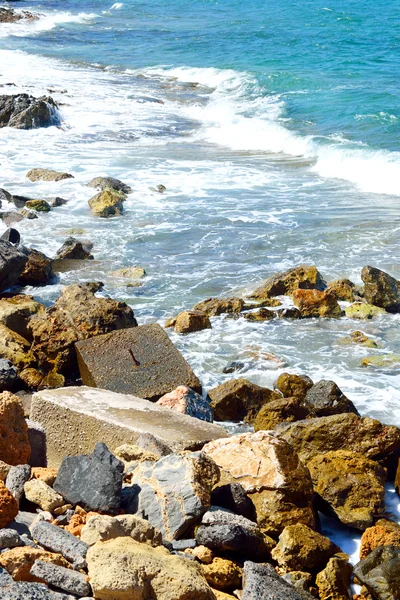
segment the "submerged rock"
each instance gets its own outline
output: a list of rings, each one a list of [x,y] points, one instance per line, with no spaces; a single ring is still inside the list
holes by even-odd
[[[400,355],[396,354],[379,354],[377,355],[372,355],[365,357],[361,360],[361,366],[366,367],[370,367],[378,369],[400,369]]]
[[[260,299],[282,295],[289,295],[298,289],[314,289],[322,291],[326,289],[326,283],[315,266],[300,265],[300,266],[272,276],[266,280],[264,284],[253,292],[250,298]]]
[[[26,176],[30,181],[35,182],[40,180],[45,181],[49,181],[56,182],[75,177],[69,173],[63,172],[58,172],[54,170],[47,169],[41,168],[34,168],[29,171]]]
[[[201,420],[212,422],[213,420],[213,412],[208,401],[187,386],[180,386],[173,391],[161,397],[157,402],[158,405],[163,406]]]
[[[294,304],[299,310],[302,318],[323,317],[337,318],[342,316],[343,312],[339,305],[335,296],[329,292],[321,291],[315,289],[309,290],[298,289],[294,291],[292,296]]]
[[[130,267],[124,267],[110,273],[111,276],[125,278],[125,279],[136,280],[143,278],[146,274],[145,270],[139,266],[132,266]]]
[[[354,344],[370,348],[379,348],[378,344],[374,340],[367,336],[362,332],[357,330],[350,333],[348,337],[339,338],[338,343],[345,345],[350,345]]]
[[[35,98],[27,94],[8,95],[0,95],[0,127],[7,126],[22,129],[30,129],[42,127],[48,127],[53,125],[60,126],[60,120],[58,114],[58,106],[51,97],[47,97]]]
[[[0,7],[0,23],[14,23],[18,22],[22,20],[33,21],[38,19],[39,16],[27,11],[16,11],[10,8],[4,7]]]
[[[371,304],[357,302],[352,304],[344,309],[346,317],[355,319],[366,320],[372,319],[381,315],[385,314],[387,312],[382,308],[380,308]]]
[[[61,247],[58,250],[55,256],[55,259],[64,259],[83,260],[87,259],[91,260],[94,258],[91,252],[93,245],[92,241],[86,240],[79,240],[72,237],[68,237]]]
[[[253,422],[261,407],[265,404],[280,398],[279,394],[269,389],[258,386],[243,378],[231,379],[208,391],[208,395],[211,400],[210,405],[214,412],[214,419],[220,421],[238,421],[245,420],[249,422]]]
[[[370,304],[383,308],[388,312],[395,313],[400,312],[400,282],[383,271],[370,266],[362,268],[361,277],[364,283],[364,295],[366,299]]]

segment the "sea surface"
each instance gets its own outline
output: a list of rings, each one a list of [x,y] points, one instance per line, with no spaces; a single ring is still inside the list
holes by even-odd
[[[60,104],[62,127],[28,131],[0,129],[0,186],[12,192],[40,198],[63,196],[69,203],[36,220],[18,224],[24,243],[52,256],[70,233],[93,240],[95,261],[82,271],[63,274],[55,286],[26,290],[45,303],[52,302],[66,283],[96,279],[105,282],[104,293],[131,304],[139,323],[158,322],[206,298],[247,294],[272,273],[303,263],[316,264],[327,281],[347,277],[360,284],[360,269],[368,263],[400,278],[399,244],[400,218],[400,5],[399,0],[306,0],[271,2],[227,0],[127,0],[115,3],[107,0],[22,0],[8,5],[42,14],[35,23],[0,25],[0,93],[49,94]],[[214,329],[183,337],[170,335],[208,389],[230,377],[222,371],[232,360],[246,363],[241,375],[260,385],[270,386],[283,370],[308,374],[314,380],[333,379],[354,402],[361,413],[400,426],[400,370],[374,371],[360,366],[361,359],[370,353],[400,354],[399,315],[386,315],[374,321],[330,320],[276,320],[263,324],[225,317],[212,318]],[[116,176],[132,186],[123,217],[105,220],[91,216],[87,203],[94,191],[85,185],[93,176]],[[30,183],[24,175],[34,166],[73,172],[74,179],[53,183]],[[110,275],[117,267],[140,264],[148,273],[140,287],[127,287],[126,282]],[[337,340],[359,328],[378,342],[379,350],[342,346]],[[163,195],[151,189],[161,184],[167,188]]]

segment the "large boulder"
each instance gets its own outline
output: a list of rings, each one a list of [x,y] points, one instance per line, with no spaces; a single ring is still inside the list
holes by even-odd
[[[31,351],[31,344],[24,338],[2,324],[0,324],[0,358],[8,360],[17,367],[17,369],[21,370],[34,364],[36,359],[34,355]]]
[[[90,181],[87,185],[90,187],[97,188],[101,190],[109,189],[121,192],[124,194],[130,194],[132,191],[131,187],[120,180],[112,177],[96,177]]]
[[[138,512],[160,531],[165,540],[170,541],[181,538],[195,525],[199,522],[202,516],[210,508],[210,497],[213,486],[219,481],[219,470],[215,462],[202,452],[188,453],[171,454],[154,463],[142,463],[134,470],[131,484],[138,493],[137,502]]]
[[[77,371],[76,357],[74,343],[80,340],[86,339],[118,329],[133,327],[137,325],[132,309],[125,303],[106,298],[98,298],[94,295],[92,287],[88,284],[79,285],[75,284],[64,288],[61,297],[49,308],[43,313],[37,315],[31,319],[29,324],[33,337],[33,350],[38,356],[41,366],[48,370],[55,370],[63,374]]]
[[[355,565],[354,570],[354,574],[361,583],[376,600],[393,600],[400,597],[400,549],[393,546],[381,546],[376,548],[364,559]]]
[[[66,179],[73,178],[73,175],[65,172],[58,172],[54,170],[47,169],[41,168],[34,168],[29,171],[26,176],[30,181],[35,182],[40,180],[45,181],[57,182]]]
[[[352,401],[347,398],[340,389],[335,382],[327,380],[321,380],[312,386],[306,393],[305,402],[309,409],[311,414],[316,417],[327,416],[334,414],[347,413],[352,413],[359,415],[357,410]]]
[[[105,218],[122,215],[123,211],[123,202],[125,199],[125,194],[109,189],[105,189],[105,190],[97,194],[89,200],[89,205],[93,215]]]
[[[364,283],[364,296],[368,303],[382,308],[389,312],[394,313],[400,312],[400,282],[383,271],[370,266],[362,268],[361,277]]]
[[[52,260],[43,253],[30,248],[27,262],[24,269],[18,278],[17,283],[24,285],[46,285],[51,281],[53,277]]]
[[[386,475],[385,469],[378,463],[368,459],[361,455],[351,451],[338,450],[315,456],[307,465],[311,475],[315,491],[322,500],[321,509],[329,514],[333,512],[342,523],[348,526],[363,530],[372,525],[376,517],[383,514],[385,510],[384,500]]]
[[[141,544],[128,537],[123,537],[112,540],[98,543],[90,548],[87,555],[88,569],[91,584],[95,597],[101,600],[146,600],[153,597],[159,600],[216,600],[197,563],[170,554],[164,547],[153,548],[146,544]]]
[[[313,386],[313,382],[310,377],[304,375],[300,375],[288,373],[282,373],[278,378],[274,384],[274,388],[276,388],[283,396],[287,398],[292,397],[299,397],[300,399],[304,399],[308,390]]]
[[[220,421],[238,421],[245,420],[252,423],[262,406],[270,401],[279,399],[280,395],[272,390],[258,386],[243,378],[229,380],[208,391],[208,395],[211,401],[210,404],[214,412],[214,419]]]
[[[270,535],[278,535],[286,525],[301,522],[311,527],[315,527],[315,518],[312,503],[313,492],[311,478],[307,468],[299,460],[297,455],[289,444],[271,432],[260,431],[255,433],[247,433],[224,439],[216,440],[205,445],[203,451],[214,460],[221,470],[221,483],[236,482],[240,483],[255,506],[258,523],[263,531]]]
[[[342,316],[343,312],[339,305],[335,295],[328,292],[316,290],[317,289],[309,290],[299,289],[294,291],[292,295],[294,304],[299,310],[302,318],[323,317],[337,318]]]
[[[204,399],[201,395],[186,386],[178,386],[175,390],[161,397],[157,402],[158,406],[163,406],[198,419],[210,422],[213,422],[213,412],[208,401]]]
[[[279,541],[271,553],[273,559],[276,560],[280,567],[286,571],[311,571],[318,570],[326,565],[329,559],[334,555],[336,548],[328,538],[313,530],[301,523],[287,526],[279,536]]]
[[[292,422],[304,419],[309,415],[309,411],[303,401],[298,397],[291,398],[283,398],[269,402],[263,406],[258,413],[254,421],[254,431],[265,430],[273,430],[279,423],[286,422]]]
[[[397,523],[384,518],[385,519],[380,519],[371,527],[365,530],[361,538],[360,557],[361,560],[365,558],[376,548],[382,546],[394,546],[400,549],[400,525]]]
[[[24,411],[20,399],[9,392],[3,392],[0,396],[0,460],[10,465],[18,465],[28,463],[31,452],[28,435],[28,427],[24,415]]]
[[[193,310],[197,311],[201,311],[209,316],[217,316],[224,313],[238,314],[245,308],[245,303],[243,299],[236,297],[226,299],[210,298],[200,302],[193,307]]]
[[[26,249],[16,246],[9,242],[0,239],[0,292],[4,291],[14,284],[23,271],[28,260],[28,252]]]
[[[342,450],[355,451],[373,460],[380,460],[395,452],[400,451],[400,429],[394,426],[385,425],[374,419],[367,417],[360,417],[352,413],[334,415],[289,423],[282,423],[275,428],[276,433],[290,444],[298,454],[301,460],[306,463],[317,455],[331,451]]]
[[[79,240],[72,237],[68,237],[61,247],[60,247],[55,256],[55,259],[62,259],[83,260],[88,259],[93,260],[93,255],[90,253],[93,247],[93,243],[87,240]]]
[[[255,299],[262,299],[282,295],[289,295],[298,289],[314,289],[322,291],[326,289],[326,283],[315,266],[300,265],[299,266],[274,275],[267,279],[264,284],[254,291],[251,297]]]
[[[58,112],[58,106],[54,100],[50,97],[45,97],[35,98],[27,94],[19,94],[15,95],[0,95],[0,127],[8,126],[20,129],[30,129],[55,125],[60,125],[60,120]]]

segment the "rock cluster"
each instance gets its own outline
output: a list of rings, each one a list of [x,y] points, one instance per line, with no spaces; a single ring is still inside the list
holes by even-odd
[[[56,102],[50,97],[35,98],[27,94],[10,95],[0,95],[0,127],[8,126],[20,129],[30,129],[42,127],[48,127],[53,125],[60,126],[60,119]]]

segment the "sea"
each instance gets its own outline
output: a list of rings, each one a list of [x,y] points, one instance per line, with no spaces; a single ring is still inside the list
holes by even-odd
[[[69,203],[35,219],[17,224],[24,243],[52,256],[69,235],[92,240],[95,260],[79,271],[64,272],[53,286],[25,289],[47,305],[53,302],[67,283],[97,280],[104,282],[103,294],[129,303],[139,323],[160,322],[207,298],[248,294],[270,275],[303,263],[316,265],[327,281],[348,277],[359,285],[362,266],[371,264],[399,278],[400,182],[400,3],[396,0],[283,0],[279,2],[251,0],[126,0],[112,4],[112,0],[20,0],[4,5],[41,14],[37,21],[0,25],[0,94],[23,93],[52,96],[60,105],[61,126],[28,131],[0,128],[0,187],[34,198],[64,197]],[[336,382],[361,413],[400,426],[400,365],[380,371],[361,366],[361,359],[370,354],[400,354],[399,315],[385,315],[370,321],[344,319],[274,320],[259,324],[226,316],[212,318],[212,329],[185,336],[169,334],[208,389],[232,377],[222,371],[234,360],[244,365],[236,374],[268,388],[282,371],[308,374],[314,381],[327,378]],[[94,176],[107,176],[119,178],[132,187],[122,218],[101,219],[91,215],[87,202],[95,192],[86,185]],[[70,172],[75,178],[57,182],[29,182],[25,173],[36,166]],[[146,276],[138,287],[128,287],[126,281],[110,274],[118,268],[132,265],[144,267]],[[341,345],[340,338],[360,329],[378,343],[378,349]],[[391,487],[388,492],[391,510],[397,511],[398,500]],[[348,544],[358,537],[346,532]],[[157,191],[158,184],[166,187],[164,194]]]

